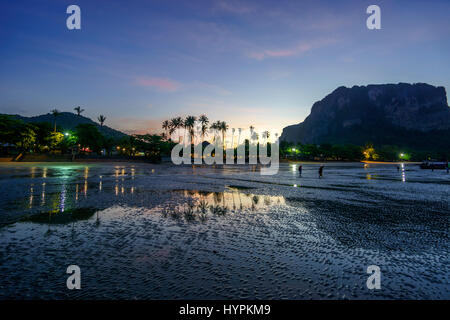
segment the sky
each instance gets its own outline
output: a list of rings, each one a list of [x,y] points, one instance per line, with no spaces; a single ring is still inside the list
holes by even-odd
[[[159,132],[163,120],[179,116],[207,114],[212,121],[224,120],[233,128],[248,128],[251,124],[260,132],[267,130],[280,134],[284,126],[299,123],[309,114],[312,105],[340,86],[406,82],[411,83],[424,82],[450,89],[450,1],[401,1],[351,0],[335,1],[266,0],[246,1],[235,0],[183,1],[52,0],[2,0],[0,4],[0,112],[30,116],[47,113],[53,108],[72,112],[76,105],[87,110],[82,114],[95,120],[100,113],[107,117],[106,125],[130,133]],[[66,27],[67,7],[76,3],[81,9],[81,30],[70,30]],[[381,30],[369,30],[366,26],[367,6],[377,4],[381,10]]]

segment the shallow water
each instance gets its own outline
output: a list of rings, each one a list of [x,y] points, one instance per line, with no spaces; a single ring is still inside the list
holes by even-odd
[[[450,214],[450,176],[441,170],[422,170],[416,165],[404,165],[397,170],[396,165],[326,164],[323,179],[318,178],[318,164],[304,164],[301,178],[296,165],[282,163],[279,174],[272,176],[260,176],[258,168],[252,166],[180,167],[165,165],[127,164],[88,164],[0,164],[0,299],[55,298],[197,299],[233,298],[338,299],[449,299],[450,279],[449,240]],[[72,263],[81,267],[81,290],[67,290],[66,285],[66,267]],[[368,265],[377,265],[382,269],[381,290],[369,290],[366,286]]]

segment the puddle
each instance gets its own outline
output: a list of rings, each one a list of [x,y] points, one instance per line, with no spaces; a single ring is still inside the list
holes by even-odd
[[[71,223],[76,221],[87,220],[93,216],[99,209],[91,208],[76,208],[68,210],[62,212],[58,211],[54,212],[44,212],[33,214],[29,216],[22,219],[21,221],[26,222],[30,222],[48,224],[64,224]]]

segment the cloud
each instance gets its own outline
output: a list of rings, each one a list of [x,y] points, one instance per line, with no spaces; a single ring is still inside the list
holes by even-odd
[[[181,86],[181,84],[173,80],[165,78],[145,77],[139,77],[135,80],[135,84],[142,87],[148,87],[153,88],[159,91],[166,92],[174,92],[178,90]]]
[[[298,56],[307,52],[314,49],[318,48],[337,42],[337,39],[323,39],[319,40],[301,43],[295,46],[290,48],[272,49],[266,49],[258,51],[251,52],[247,55],[251,58],[258,60],[263,60],[267,58],[278,58],[287,57]]]

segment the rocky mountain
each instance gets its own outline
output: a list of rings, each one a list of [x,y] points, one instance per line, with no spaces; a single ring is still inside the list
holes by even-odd
[[[280,140],[284,141],[321,144],[325,143],[338,144],[353,144],[362,145],[369,142],[379,145],[395,145],[416,148],[450,148],[450,109],[448,105],[445,88],[422,83],[412,84],[401,83],[397,84],[389,84],[347,87],[339,87],[323,99],[313,104],[310,115],[301,123],[284,128]]]
[[[57,116],[56,121],[57,126],[62,128],[64,130],[75,130],[77,125],[86,123],[95,125],[101,133],[105,136],[117,139],[119,139],[127,135],[119,131],[111,128],[105,125],[101,126],[89,118],[83,116],[79,116],[73,113],[67,112],[61,112],[59,116]],[[31,123],[46,122],[53,124],[54,117],[50,112],[48,114],[30,117],[25,117],[18,115],[13,115],[18,119],[22,120],[22,121]]]

